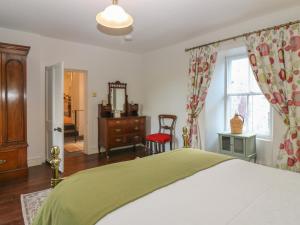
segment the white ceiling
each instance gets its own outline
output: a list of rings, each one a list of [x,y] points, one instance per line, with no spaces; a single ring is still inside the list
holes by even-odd
[[[96,14],[104,9],[107,5],[111,4],[111,0],[0,0],[0,27],[15,29],[31,32],[51,37],[79,42],[139,53],[169,45],[200,35],[209,30],[218,29],[218,28],[270,12],[300,4],[300,0],[119,0],[119,4],[129,13],[134,17],[135,23],[131,35],[133,41],[124,41],[124,36],[112,36],[101,32],[101,28],[97,27],[95,19]]]

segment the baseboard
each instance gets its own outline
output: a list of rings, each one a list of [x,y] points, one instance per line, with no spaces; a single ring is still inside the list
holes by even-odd
[[[86,153],[89,155],[98,153],[98,148],[96,147],[92,147],[88,148],[88,151]]]
[[[41,157],[31,157],[33,158],[29,158],[27,162],[28,163],[28,167],[30,167],[40,165],[43,163],[44,163],[44,159]]]

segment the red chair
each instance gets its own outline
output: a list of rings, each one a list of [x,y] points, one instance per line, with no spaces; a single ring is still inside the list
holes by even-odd
[[[175,129],[176,119],[177,121],[177,116],[173,115],[160,115],[158,116],[159,122],[159,132],[157,133],[146,136],[146,148],[153,152],[153,144],[155,147],[155,151],[157,154],[158,150],[160,153],[162,149],[163,153],[165,150],[165,143],[171,142],[170,143],[170,150],[172,150],[173,137]],[[168,131],[168,133],[164,132]]]

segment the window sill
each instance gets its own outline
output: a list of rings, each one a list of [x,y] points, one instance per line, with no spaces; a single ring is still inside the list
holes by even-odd
[[[256,140],[267,142],[271,142],[274,140],[272,138],[264,137],[257,137]]]

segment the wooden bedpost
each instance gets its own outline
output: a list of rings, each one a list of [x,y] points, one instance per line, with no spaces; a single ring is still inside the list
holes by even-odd
[[[184,147],[183,145],[184,148],[189,148],[190,147],[189,144],[189,138],[188,131],[187,127],[183,127],[182,131],[183,131],[182,137],[183,139],[183,143]]]
[[[52,171],[51,186],[53,188],[61,182],[64,179],[60,177],[59,172],[59,167],[61,160],[59,157],[60,150],[58,146],[53,146],[55,147],[52,147],[50,152],[51,152],[52,159],[50,161]]]

